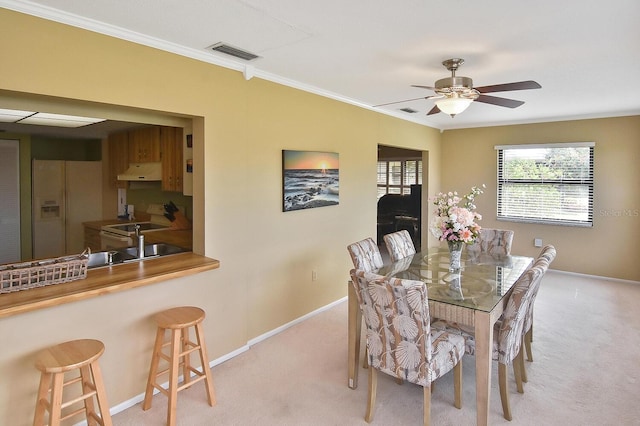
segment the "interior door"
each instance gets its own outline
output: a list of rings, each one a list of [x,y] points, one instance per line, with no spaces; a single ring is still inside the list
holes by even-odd
[[[2,201],[0,204],[0,242],[0,263],[10,263],[20,261],[21,246],[20,235],[20,190],[19,167],[19,140],[0,140],[0,193]]]

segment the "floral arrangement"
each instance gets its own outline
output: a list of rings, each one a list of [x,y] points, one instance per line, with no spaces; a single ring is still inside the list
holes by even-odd
[[[481,215],[475,212],[476,207],[474,201],[476,196],[483,193],[482,189],[474,186],[469,194],[462,197],[458,196],[457,192],[440,193],[431,199],[436,206],[435,215],[430,226],[430,232],[441,241],[455,242],[459,241],[468,244],[473,243],[478,236],[481,228],[475,221],[482,219]]]

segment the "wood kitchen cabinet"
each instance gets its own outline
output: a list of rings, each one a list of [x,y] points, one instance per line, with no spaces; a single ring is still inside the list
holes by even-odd
[[[109,179],[111,188],[127,188],[128,181],[117,181],[117,175],[125,172],[131,163],[162,162],[162,191],[183,192],[183,129],[179,127],[159,126],[151,126],[128,131],[110,134],[108,139],[109,147]]]
[[[126,181],[117,181],[117,175],[125,172],[129,165],[128,156],[128,150],[129,132],[118,132],[116,133],[109,134],[108,139],[109,165],[109,185],[113,188],[124,188],[128,185]]]
[[[183,128],[169,127],[164,126],[160,128],[160,139],[162,163],[162,191],[169,191],[182,192],[183,188],[183,150],[182,146],[183,142]]]
[[[152,126],[150,127],[145,127],[129,131],[128,154],[128,162],[132,163],[161,162],[160,145],[160,126]]]

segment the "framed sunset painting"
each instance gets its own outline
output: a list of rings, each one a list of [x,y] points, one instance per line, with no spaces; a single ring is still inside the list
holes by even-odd
[[[335,205],[339,205],[339,154],[332,152],[282,150],[283,172],[283,212]]]

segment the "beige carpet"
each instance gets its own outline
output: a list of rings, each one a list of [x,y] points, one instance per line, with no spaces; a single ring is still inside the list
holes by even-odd
[[[640,285],[572,275],[549,271],[545,277],[536,304],[533,347],[535,362],[526,364],[529,379],[524,394],[517,394],[512,376],[509,381],[513,422],[504,421],[499,397],[496,363],[493,368],[490,419],[492,425],[640,425]],[[367,387],[367,370],[360,369],[360,385],[356,391],[347,388],[347,310],[344,302],[254,346],[248,351],[212,369],[218,402],[213,409],[207,405],[202,382],[178,394],[177,425],[364,425]],[[417,425],[421,423],[422,389],[412,384],[399,385],[382,373],[379,377],[378,395],[373,425]],[[453,387],[451,373],[438,381],[432,399],[432,425],[475,425],[475,382],[473,357],[464,357],[463,408],[459,410],[453,407]],[[155,395],[152,410],[144,412],[139,404],[113,416],[114,425],[162,425],[166,417],[166,396]]]

